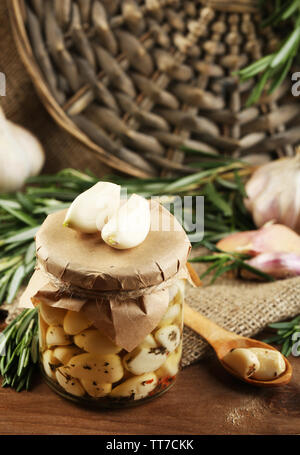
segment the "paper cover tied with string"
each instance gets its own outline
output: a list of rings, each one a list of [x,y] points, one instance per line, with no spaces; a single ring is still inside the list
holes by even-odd
[[[31,302],[35,305],[41,302],[53,307],[67,309],[73,311],[82,311],[95,327],[108,337],[113,343],[129,351],[135,348],[156,326],[166,312],[169,301],[169,288],[179,279],[188,278],[186,265],[190,248],[190,243],[184,231],[174,216],[156,202],[151,201],[151,229],[145,241],[137,247],[125,250],[119,250],[112,248],[102,241],[100,234],[83,234],[62,226],[66,212],[62,211],[49,215],[36,235],[37,261],[37,268],[21,300],[21,304],[25,306]]]

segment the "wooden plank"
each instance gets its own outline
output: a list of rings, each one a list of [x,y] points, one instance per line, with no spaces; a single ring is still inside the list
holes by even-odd
[[[17,434],[76,434],[80,435],[99,434],[109,435],[128,434],[172,434],[176,435],[185,434],[291,434],[300,433],[300,363],[298,359],[290,358],[294,368],[294,375],[290,384],[278,389],[257,389],[240,382],[227,374],[213,357],[203,361],[182,371],[175,386],[163,396],[140,407],[110,411],[106,410],[98,411],[82,408],[59,397],[39,378],[32,392],[17,393],[9,389],[0,389],[0,434],[12,435]]]

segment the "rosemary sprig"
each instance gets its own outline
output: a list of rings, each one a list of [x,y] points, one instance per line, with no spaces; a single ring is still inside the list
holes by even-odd
[[[271,54],[265,56],[256,62],[244,68],[237,73],[240,76],[241,82],[260,74],[260,78],[247,101],[247,106],[257,102],[266,86],[268,86],[268,93],[270,94],[281,85],[299,54],[300,44],[300,4],[299,0],[278,0],[274,6],[272,5],[273,11],[271,15],[267,10],[268,17],[262,22],[262,27],[273,26],[279,27],[285,36],[277,50]],[[265,2],[262,2],[262,6],[264,7]]]
[[[283,355],[288,356],[291,354],[294,344],[299,340],[300,336],[300,315],[288,322],[281,322],[269,324],[269,328],[276,329],[276,334],[268,338],[263,340],[264,342],[268,343],[272,343],[277,345],[281,345],[281,351]],[[297,350],[298,355],[300,355],[300,351]]]
[[[252,274],[264,279],[266,281],[274,281],[274,278],[267,274],[251,266],[244,261],[251,258],[251,256],[244,254],[233,252],[223,252],[208,242],[204,241],[202,245],[211,250],[214,254],[203,255],[190,259],[189,262],[196,263],[212,263],[201,276],[200,274],[200,279],[202,279],[208,275],[208,274],[213,273],[213,275],[210,281],[210,285],[214,283],[218,277],[226,273],[233,272],[239,274],[241,270],[245,270],[252,273]]]
[[[2,387],[11,387],[15,389],[19,392],[23,389],[29,390],[33,373],[38,360],[38,335],[37,308],[33,309],[26,309],[11,322],[4,330],[1,335],[0,352],[1,350],[0,373],[2,377]]]
[[[56,211],[67,208],[76,196],[92,186],[98,181],[97,177],[71,169],[66,169],[55,175],[43,175],[30,179],[23,193],[0,195],[0,306],[3,302],[12,303],[21,285],[26,281],[33,271],[35,266],[35,255],[34,236],[47,215]],[[114,175],[105,176],[105,179],[119,184],[126,188],[129,194],[137,193],[147,197],[163,195],[181,195],[205,195],[205,240],[215,242],[232,232],[254,228],[253,223],[243,204],[242,178],[246,175],[250,175],[253,170],[250,166],[242,162],[223,158],[214,157],[210,159],[203,159],[203,167],[195,174],[180,178],[163,179],[159,178],[146,179],[124,178]],[[192,221],[195,222],[195,210],[192,214]],[[186,223],[182,225],[189,232],[189,227]]]

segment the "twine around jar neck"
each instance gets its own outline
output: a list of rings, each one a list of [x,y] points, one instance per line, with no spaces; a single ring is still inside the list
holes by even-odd
[[[105,291],[82,288],[72,284],[72,283],[63,281],[57,277],[46,271],[42,264],[38,263],[38,269],[42,271],[47,277],[50,283],[56,288],[58,292],[65,296],[72,298],[103,300],[109,300],[111,297],[120,301],[125,301],[129,299],[136,299],[145,295],[149,295],[155,293],[168,289],[180,279],[186,279],[192,283],[189,273],[186,266],[181,268],[175,275],[157,285],[149,286],[145,288],[130,290],[111,290]]]

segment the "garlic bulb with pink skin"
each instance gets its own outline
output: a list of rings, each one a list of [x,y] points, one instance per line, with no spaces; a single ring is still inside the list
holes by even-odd
[[[261,227],[267,222],[272,220],[278,223],[283,224],[300,233],[300,148],[298,148],[295,156],[279,159],[266,164],[258,168],[253,174],[245,186],[246,192],[248,197],[244,200],[246,208],[251,212],[254,221],[257,227]]]

